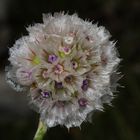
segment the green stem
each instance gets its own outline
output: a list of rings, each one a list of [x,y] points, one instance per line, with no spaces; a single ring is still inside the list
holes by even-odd
[[[33,140],[43,140],[43,138],[47,130],[47,127],[41,122],[43,121],[39,121],[38,129],[37,130]]]

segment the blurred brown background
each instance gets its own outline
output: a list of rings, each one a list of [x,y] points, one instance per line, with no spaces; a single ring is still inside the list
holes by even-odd
[[[6,84],[4,71],[5,65],[8,65],[8,48],[12,46],[16,39],[17,39],[23,35],[27,34],[25,27],[31,24],[42,21],[42,13],[65,11],[69,11],[70,14],[77,12],[81,18],[93,20],[104,26],[109,30],[113,37],[112,38],[118,41],[117,46],[122,59],[120,70],[125,76],[120,80],[120,84],[126,88],[118,88],[119,92],[117,98],[112,102],[114,107],[105,106],[105,112],[97,112],[93,117],[93,124],[85,123],[81,126],[81,131],[77,128],[71,129],[69,133],[68,133],[67,129],[59,126],[49,129],[47,135],[44,139],[51,140],[61,139],[62,140],[110,140],[140,140],[140,0],[0,0],[0,140],[31,140],[35,132],[38,122],[38,114],[32,111],[28,105],[27,96],[14,91]]]

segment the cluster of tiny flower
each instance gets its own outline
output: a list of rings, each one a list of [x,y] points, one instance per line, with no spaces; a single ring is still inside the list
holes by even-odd
[[[114,87],[114,78],[112,81],[112,75],[116,73],[116,67],[120,60],[117,55],[117,52],[115,48],[115,42],[109,41],[110,37],[109,32],[103,27],[99,27],[95,24],[81,19],[75,14],[71,15],[60,13],[56,13],[53,15],[43,15],[43,22],[27,28],[29,35],[17,40],[14,46],[10,50],[10,55],[9,60],[12,66],[7,73],[7,81],[18,91],[25,89],[29,91],[31,102],[37,109],[41,115],[41,119],[49,128],[58,125],[65,125],[67,128],[75,126],[80,126],[82,122],[88,118],[93,111],[103,109],[103,103],[110,103],[113,96],[112,91],[112,87]]]

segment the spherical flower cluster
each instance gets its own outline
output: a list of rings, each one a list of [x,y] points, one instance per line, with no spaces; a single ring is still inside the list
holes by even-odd
[[[43,23],[36,24],[27,28],[29,35],[23,37],[16,41],[15,45],[10,50],[10,54],[9,61],[11,62],[11,66],[7,73],[7,81],[18,91],[27,90],[30,96],[31,102],[36,108],[40,114],[41,119],[49,128],[58,125],[65,125],[67,128],[75,126],[80,126],[83,121],[87,120],[92,112],[96,110],[103,110],[103,103],[110,103],[113,96],[112,91],[116,79],[112,79],[116,73],[116,67],[121,60],[117,57],[117,52],[115,48],[115,43],[109,40],[110,36],[109,32],[103,27],[98,27],[97,24],[93,24],[90,22],[80,19],[76,14],[72,15],[61,13],[56,13],[53,15],[43,15]]]

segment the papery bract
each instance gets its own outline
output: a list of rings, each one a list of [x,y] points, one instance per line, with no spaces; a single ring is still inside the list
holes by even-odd
[[[10,50],[10,55],[9,60],[12,66],[7,74],[7,81],[11,84],[17,84],[19,85],[17,89],[19,92],[19,88],[23,88],[27,90],[30,96],[30,101],[37,109],[40,114],[41,119],[49,128],[59,124],[67,127],[80,126],[83,121],[88,120],[90,114],[95,110],[103,110],[103,103],[107,103],[109,104],[113,97],[112,89],[116,86],[116,79],[111,79],[113,75],[117,75],[116,68],[120,60],[117,55],[114,42],[109,40],[111,35],[109,33],[105,28],[101,26],[99,27],[91,22],[85,21],[79,18],[76,14],[72,15],[61,13],[56,13],[53,15],[43,15],[43,23],[36,24],[27,28],[29,35],[17,40],[14,46]]]

